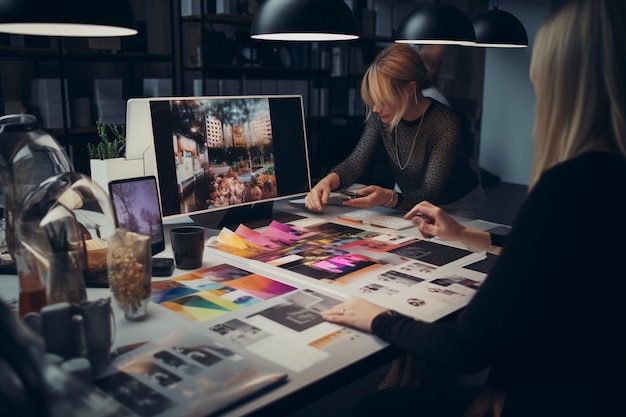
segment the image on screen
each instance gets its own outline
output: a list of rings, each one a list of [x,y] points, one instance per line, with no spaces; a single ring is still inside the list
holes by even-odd
[[[150,236],[151,254],[154,255],[166,249],[157,188],[155,176],[146,176],[134,178],[115,180],[109,182],[108,187],[118,226],[124,228],[129,231],[143,235]]]
[[[190,215],[245,206],[252,206],[284,197],[302,195],[310,190],[310,178],[305,128],[300,96],[266,96],[232,97],[215,97],[162,100],[155,100],[150,103],[156,160],[163,216]]]
[[[197,110],[175,103],[173,107],[173,116],[186,123],[190,122],[199,124],[197,130],[191,127],[189,132],[179,131],[173,132],[173,143],[177,182],[179,184],[181,196],[179,200],[181,214],[209,208],[222,207],[277,197],[273,142],[269,103],[267,97],[258,99],[224,100],[212,100],[199,103]],[[206,179],[206,186],[195,187],[199,175]]]

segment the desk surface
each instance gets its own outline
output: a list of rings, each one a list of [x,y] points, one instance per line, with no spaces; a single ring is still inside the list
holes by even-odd
[[[260,353],[267,363],[282,361],[288,377],[287,382],[273,389],[251,398],[219,414],[226,417],[249,415],[283,415],[292,412],[298,408],[375,369],[390,361],[398,352],[374,336],[324,322],[311,328],[316,333],[303,336],[304,332],[290,334],[277,328],[272,342],[262,350],[256,350],[255,355]],[[114,348],[134,343],[155,340],[168,334],[175,329],[187,329],[193,331],[209,332],[209,328],[229,320],[246,320],[272,329],[261,313],[280,304],[283,300],[279,295],[245,308],[200,321],[191,319],[164,307],[151,302],[147,319],[136,322],[126,321],[118,307],[114,306],[116,324]],[[292,205],[285,201],[275,203],[275,210],[287,211],[309,217],[292,223],[304,226],[308,223],[322,220],[338,222],[337,215],[353,209],[335,206],[327,206],[323,213],[312,216],[304,207]],[[266,269],[259,270],[251,263],[242,258],[238,262],[231,257],[224,257],[212,250],[205,250],[203,269],[227,263],[266,276],[270,275]],[[17,296],[19,290],[16,276],[0,276],[0,294],[6,300]],[[110,296],[109,289],[88,289],[88,298],[93,300]],[[341,300],[347,296],[324,286],[316,287],[307,286]],[[470,223],[474,227],[486,230],[495,224],[478,220]],[[190,272],[176,269],[171,278],[154,278],[154,281],[165,281],[188,274]],[[313,349],[306,341],[325,339],[330,339],[326,345]],[[422,237],[416,229],[406,229],[401,234]],[[182,222],[178,218],[176,223],[166,222],[166,229]],[[216,235],[220,231],[210,230],[209,235]],[[270,277],[281,281],[280,274]]]

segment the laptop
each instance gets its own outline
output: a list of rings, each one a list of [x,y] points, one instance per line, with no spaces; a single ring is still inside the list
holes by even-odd
[[[161,210],[159,200],[156,176],[144,176],[110,181],[108,185],[109,193],[113,206],[117,226],[138,234],[150,236],[152,260],[152,276],[168,276],[172,274],[174,267],[174,258],[161,256],[165,249],[165,241]]]

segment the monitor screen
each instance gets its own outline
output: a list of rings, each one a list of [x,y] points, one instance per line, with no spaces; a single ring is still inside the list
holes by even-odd
[[[196,97],[133,99],[148,101],[140,106],[150,114],[151,143],[134,143],[130,132],[137,131],[128,107],[127,121],[128,141],[127,158],[134,153],[143,158],[148,172],[151,166],[158,181],[163,217],[168,218],[187,215],[198,223],[215,228],[274,216],[271,202],[277,199],[306,195],[310,188],[310,175],[304,116],[301,96],[221,96],[217,97]]]

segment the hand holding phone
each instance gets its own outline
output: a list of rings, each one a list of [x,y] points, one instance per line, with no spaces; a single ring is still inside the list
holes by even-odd
[[[347,190],[341,190],[340,193],[348,199],[352,199],[356,198],[365,197],[368,195],[366,194],[358,194],[358,192],[357,191]]]

